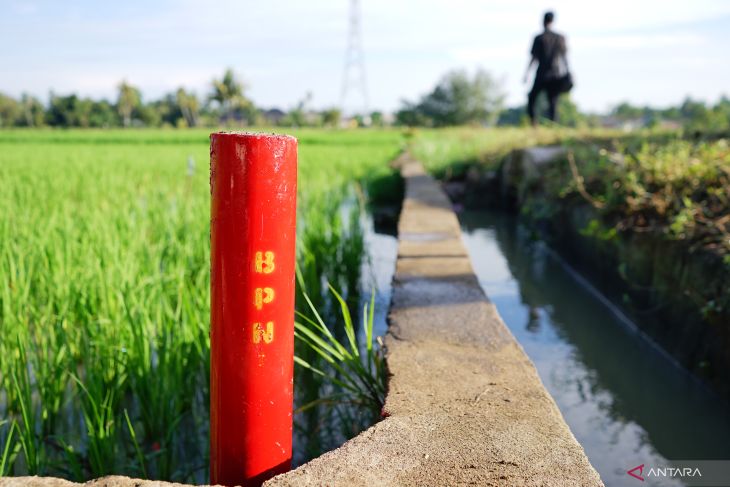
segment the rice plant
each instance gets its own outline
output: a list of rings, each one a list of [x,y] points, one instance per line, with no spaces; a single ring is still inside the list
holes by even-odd
[[[374,293],[369,304],[363,308],[362,328],[364,339],[362,346],[358,342],[356,329],[347,302],[331,285],[330,290],[339,303],[344,324],[343,328],[346,336],[344,343],[332,333],[307,295],[305,295],[313,319],[302,313],[298,313],[299,321],[295,321],[295,337],[316,353],[322,361],[323,367],[318,367],[297,356],[295,363],[325,378],[341,392],[331,396],[320,397],[318,401],[330,401],[334,398],[347,397],[350,402],[367,405],[374,413],[379,414],[384,404],[385,392],[385,379],[382,348],[376,347],[373,335]],[[306,404],[300,409],[306,409],[313,404]]]
[[[79,481],[110,473],[201,483],[207,479],[209,343],[209,185],[207,167],[208,133],[200,130],[50,131],[13,130],[0,132],[0,449],[0,473],[7,475],[55,475]],[[388,131],[300,131],[299,182],[299,267],[311,282],[333,282],[351,303],[356,303],[363,246],[357,211],[342,205],[352,194],[352,183],[389,172],[387,164],[400,149],[400,133]],[[306,374],[297,374],[296,394],[307,395]],[[329,232],[326,239],[314,238],[323,228]],[[322,453],[322,448],[307,452],[308,457]]]
[[[13,421],[4,420],[0,422],[0,428],[3,428],[3,434],[0,438],[0,448],[3,448],[0,452],[0,477],[5,476],[8,474],[10,467],[14,462],[20,446],[15,440],[14,436],[16,429],[16,423]]]

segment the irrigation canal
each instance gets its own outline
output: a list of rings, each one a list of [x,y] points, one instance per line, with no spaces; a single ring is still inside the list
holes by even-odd
[[[465,212],[460,217],[463,237],[480,283],[509,328],[535,365],[544,384],[557,403],[566,421],[607,486],[625,486],[627,480],[626,471],[640,464],[656,464],[665,459],[675,460],[730,459],[730,412],[727,405],[668,359],[622,321],[619,308],[610,305],[541,242],[532,241],[511,215],[489,212]]]

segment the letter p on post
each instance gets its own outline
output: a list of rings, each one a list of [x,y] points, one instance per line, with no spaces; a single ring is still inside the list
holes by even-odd
[[[210,157],[211,215],[211,287],[210,484],[257,486],[275,475],[289,470],[292,452],[293,375],[297,160],[297,140],[289,136],[246,133],[213,133],[211,137]]]

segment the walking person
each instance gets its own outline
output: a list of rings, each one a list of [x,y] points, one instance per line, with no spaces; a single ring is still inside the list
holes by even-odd
[[[531,58],[524,76],[524,82],[527,83],[530,71],[535,63],[537,63],[534,84],[528,95],[527,111],[533,126],[537,125],[537,118],[535,112],[535,105],[539,94],[545,90],[548,102],[548,109],[547,118],[556,122],[556,106],[560,94],[569,91],[572,87],[572,78],[568,70],[566,55],[567,51],[565,37],[553,31],[552,26],[554,19],[554,13],[549,11],[544,14],[543,26],[544,24],[544,32],[535,37],[531,51]]]

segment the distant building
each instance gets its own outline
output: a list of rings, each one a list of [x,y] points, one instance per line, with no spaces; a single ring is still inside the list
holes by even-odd
[[[277,108],[274,108],[266,110],[262,110],[261,115],[267,124],[272,125],[278,125],[281,121],[286,115],[285,112]]]
[[[683,124],[679,121],[675,120],[660,120],[658,126],[663,129],[676,130],[683,128]]]

